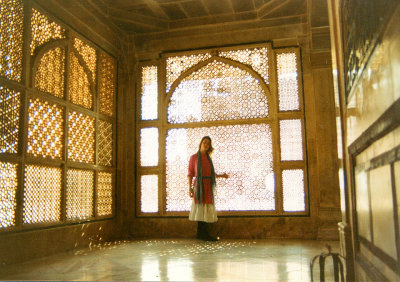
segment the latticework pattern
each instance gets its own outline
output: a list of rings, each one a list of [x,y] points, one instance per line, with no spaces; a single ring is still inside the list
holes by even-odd
[[[208,135],[212,138],[212,144],[215,149],[213,156],[213,162],[217,173],[227,172],[230,177],[226,179],[217,179],[217,188],[215,196],[216,208],[221,211],[242,210],[252,211],[265,210],[275,210],[274,182],[271,127],[267,124],[251,124],[247,125],[236,125],[212,127],[171,129],[167,132],[166,147],[166,196],[167,211],[188,211],[192,200],[187,195],[187,172],[189,156],[197,152],[199,143],[203,136]]]
[[[282,173],[283,195],[283,208],[285,212],[296,211],[305,211],[305,203],[304,180],[304,171],[301,169],[294,170],[283,170]]]
[[[113,187],[112,174],[107,172],[99,172],[98,174],[97,189],[96,206],[96,210],[97,216],[103,216],[112,215],[113,213]]]
[[[32,39],[30,45],[31,55],[34,55],[36,48],[44,44],[53,40],[65,38],[65,29],[60,26],[46,17],[36,10],[32,8],[31,29],[31,33]]]
[[[277,63],[278,81],[279,103],[279,111],[285,111],[298,110],[300,105],[299,102],[298,76],[297,63],[297,58],[296,53],[290,52],[292,53],[283,53],[277,55]]]
[[[20,82],[22,73],[23,37],[23,1],[19,0],[2,0],[0,4],[1,5],[0,14],[1,31],[0,38],[0,76]]]
[[[147,213],[151,213],[158,212],[158,175],[142,175],[141,178],[141,212]]]
[[[142,78],[141,101],[141,120],[152,120],[157,119],[158,115],[158,85],[157,72],[158,74],[157,66],[147,66],[142,68]]]
[[[35,75],[34,83],[36,88],[40,90],[51,94],[57,97],[62,98],[64,97],[64,91],[65,61],[65,50],[62,48],[56,48],[46,52],[42,57]]]
[[[153,128],[145,128],[141,129],[140,136],[140,149],[141,147],[140,156],[140,162],[141,166],[157,166],[159,157],[158,154],[159,144],[158,139],[159,133],[157,128],[151,127]]]
[[[89,116],[87,116],[81,113],[74,112],[70,112],[68,120],[68,159],[73,161],[90,163],[94,163],[95,149],[95,119]]]
[[[98,149],[98,158],[99,164],[106,166],[112,166],[113,146],[113,135],[112,124],[106,121],[100,120],[99,123],[99,134],[98,138],[99,142]]]
[[[168,123],[177,123],[243,119],[268,117],[268,104],[267,97],[258,80],[242,69],[217,61],[213,62],[193,73],[180,82],[172,95],[168,108]]]
[[[64,111],[63,107],[38,99],[30,99],[28,111],[28,136],[27,153],[37,157],[48,157],[57,159],[61,159],[63,157],[64,139]]]
[[[4,228],[16,225],[15,224],[15,220],[16,198],[16,194],[18,182],[17,177],[17,164],[8,163],[0,162],[0,228]]]
[[[281,161],[290,161],[303,160],[303,152],[302,133],[302,129],[301,120],[280,120],[280,135],[281,157]]]
[[[69,83],[69,100],[75,104],[80,105],[86,108],[91,109],[93,105],[93,95],[90,83],[88,77],[89,74],[85,71],[84,67],[80,64],[78,59],[76,55],[72,51],[70,54],[70,60]]]
[[[17,153],[18,149],[20,113],[20,92],[0,86],[0,153]]]
[[[242,63],[250,66],[259,74],[263,77],[265,83],[269,83],[269,68],[268,53],[268,49],[264,47],[264,48],[245,49],[232,51],[224,51],[219,53],[219,56],[228,58]]]
[[[100,113],[110,116],[113,116],[114,112],[114,101],[116,82],[116,64],[115,60],[106,54],[100,51],[99,62],[99,100],[100,106],[99,104]]]
[[[96,50],[83,42],[79,39],[78,38],[74,38],[74,47],[82,57],[83,58],[91,73],[92,81],[95,82],[96,80],[96,75],[97,59]]]
[[[187,70],[191,67],[197,64],[202,61],[204,61],[211,57],[211,53],[206,53],[202,54],[198,54],[186,56],[186,55],[181,56],[169,57],[166,62],[166,79],[167,77],[166,86],[166,91],[168,92],[169,91],[172,84],[183,72]]]
[[[93,216],[93,204],[94,182],[94,172],[89,170],[68,169],[67,174],[66,201],[66,216],[68,220],[87,219]]]
[[[61,212],[61,178],[62,172],[60,168],[40,166],[28,165],[25,168],[24,198],[23,217],[23,222],[27,224],[35,223],[59,221]]]

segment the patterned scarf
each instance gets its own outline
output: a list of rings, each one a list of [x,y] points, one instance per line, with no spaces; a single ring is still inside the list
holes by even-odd
[[[198,201],[198,203],[202,203],[203,195],[203,187],[202,165],[200,149],[197,153],[197,167],[196,188],[196,197]],[[211,177],[203,177],[206,178],[211,178],[211,182],[213,198],[213,203],[214,201],[214,191],[216,184],[216,177],[213,164],[211,159],[207,152],[207,157],[210,163],[211,169]]]

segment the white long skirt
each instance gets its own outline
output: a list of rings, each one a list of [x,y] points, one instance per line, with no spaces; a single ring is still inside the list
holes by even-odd
[[[216,210],[214,205],[212,204],[196,204],[193,199],[190,213],[189,214],[189,220],[194,221],[202,221],[210,223],[215,222],[218,220]]]

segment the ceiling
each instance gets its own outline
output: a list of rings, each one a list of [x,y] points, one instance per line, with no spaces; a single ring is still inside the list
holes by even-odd
[[[122,31],[130,35],[171,31],[218,24],[235,24],[249,22],[260,22],[266,19],[280,18],[285,17],[298,16],[307,14],[307,0],[87,0],[89,5],[100,13],[112,24],[116,26]],[[324,0],[317,0],[324,2]]]

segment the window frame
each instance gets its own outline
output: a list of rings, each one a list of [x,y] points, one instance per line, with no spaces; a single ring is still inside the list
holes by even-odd
[[[17,188],[16,193],[15,224],[4,228],[0,228],[0,234],[9,232],[25,230],[32,230],[51,227],[68,226],[66,225],[113,219],[116,214],[116,194],[117,134],[117,94],[118,62],[117,58],[58,19],[38,5],[31,1],[23,1],[23,11],[22,72],[20,81],[15,81],[0,75],[0,85],[9,89],[20,92],[20,105],[18,142],[18,151],[14,153],[0,153],[0,161],[4,163],[17,164]],[[56,221],[32,223],[24,223],[23,215],[25,182],[25,167],[29,165],[35,165],[61,169],[60,220]],[[44,102],[55,104],[63,109],[63,135],[62,139],[63,149],[62,158],[53,158],[41,156],[33,156],[27,152],[28,138],[29,99],[39,99]],[[79,53],[72,48],[75,37],[95,50],[96,54],[96,67],[94,75],[96,79],[92,86],[92,107],[89,109],[74,103],[68,97],[69,64],[69,56],[71,52]],[[92,209],[92,215],[83,219],[68,219],[66,215],[66,205],[67,173],[68,169],[89,170],[93,172],[93,191],[91,199]],[[93,163],[73,161],[68,158],[68,117],[70,112],[81,113],[94,119],[94,150]],[[59,47],[63,48],[65,52],[64,56],[64,74],[63,97],[61,98],[49,93],[42,91],[35,87],[35,78],[41,59],[46,52]],[[35,52],[31,55],[30,43],[32,38],[31,30],[32,8],[65,30],[65,39],[51,40],[36,47]],[[104,53],[114,61],[114,70],[112,115],[103,114],[100,110],[100,70],[100,53]],[[111,174],[111,214],[105,215],[98,215],[97,205],[98,199],[98,175],[103,172]],[[112,124],[112,134],[111,138],[112,144],[111,165],[103,165],[99,163],[99,126],[101,120]]]
[[[137,142],[136,153],[137,157],[136,206],[136,216],[141,217],[184,217],[188,216],[188,211],[166,211],[166,137],[168,130],[175,128],[190,128],[249,123],[266,123],[270,125],[272,134],[273,171],[275,175],[275,210],[271,211],[218,211],[218,216],[222,217],[249,216],[309,216],[310,210],[308,177],[305,118],[300,46],[290,46],[282,48],[273,48],[271,41],[262,43],[220,47],[197,50],[161,53],[160,59],[146,62],[139,62],[137,66],[137,77],[138,85],[136,99],[136,124]],[[200,62],[183,71],[180,75],[171,85],[167,93],[166,88],[166,62],[169,57],[180,56],[187,56],[204,53],[210,53],[213,57],[219,52],[246,49],[261,48],[268,47],[269,83],[264,84],[268,87],[269,94],[264,90],[268,96],[268,117],[246,120],[212,121],[208,122],[180,123],[172,124],[167,121],[167,114],[168,104],[176,85],[189,74],[213,61],[214,57]],[[299,109],[294,111],[280,111],[279,106],[277,70],[277,54],[295,52],[297,60],[297,74]],[[284,212],[283,207],[283,191],[281,175],[284,169],[302,169],[304,174],[304,196],[305,210],[300,212]],[[300,119],[302,128],[301,132],[302,136],[303,159],[299,161],[281,161],[279,122],[286,119]],[[141,94],[142,68],[147,66],[157,66],[158,72],[157,82],[158,86],[158,118],[154,120],[141,120]],[[159,160],[157,166],[149,167],[142,167],[140,163],[140,130],[149,127],[159,127]],[[147,213],[141,211],[141,175],[158,174],[158,204],[159,208],[157,212]],[[261,76],[249,66],[239,62],[235,61],[229,64]],[[219,57],[224,62],[225,58]]]

